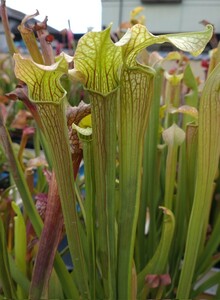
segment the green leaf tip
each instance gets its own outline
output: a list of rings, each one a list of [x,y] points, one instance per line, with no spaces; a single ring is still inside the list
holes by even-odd
[[[213,34],[213,26],[209,24],[204,31],[198,32],[192,32],[180,33],[161,35],[156,36],[149,32],[145,26],[140,24],[136,24],[130,29],[128,31],[126,38],[122,38],[123,44],[120,40],[118,44],[122,46],[123,56],[126,60],[126,64],[130,66],[136,64],[136,57],[139,52],[144,49],[154,44],[159,44],[163,43],[168,42],[172,44],[179,49],[183,51],[188,52],[195,56],[199,55],[204,49],[206,45],[211,38]]]
[[[48,66],[38,64],[27,58],[23,58],[20,54],[14,54],[15,66],[15,74],[17,78],[23,81],[27,84],[30,101],[37,103],[44,103],[59,104],[65,96],[66,92],[60,83],[60,79],[64,74],[68,74],[68,62],[65,55],[61,54],[57,59],[56,63],[52,65]]]
[[[86,88],[92,90],[101,94],[108,94],[117,88],[119,84],[118,73],[119,66],[121,65],[121,55],[120,48],[115,45],[112,41],[110,37],[110,33],[111,27],[108,28],[100,32],[90,32],[85,35],[79,40],[77,48],[74,57],[74,62],[75,70],[81,73],[81,77]]]
[[[166,37],[167,41],[171,43],[179,49],[186,52],[190,52],[193,56],[197,56],[202,53],[202,52],[207,44],[211,38],[213,34],[213,26],[210,24],[208,24],[205,29],[204,31],[196,32],[190,32],[175,34],[167,34]]]

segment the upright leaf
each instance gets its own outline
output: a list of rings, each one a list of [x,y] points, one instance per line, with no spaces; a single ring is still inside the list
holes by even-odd
[[[26,228],[23,216],[21,212],[19,207],[17,206],[15,202],[12,202],[12,206],[17,216],[14,217],[15,225],[15,233],[14,248],[15,262],[18,268],[23,274],[25,276],[27,275],[26,258],[27,245],[26,234]],[[27,294],[25,294],[20,286],[18,286],[17,291],[18,296],[23,298],[27,297]]]
[[[96,199],[97,223],[95,236],[97,259],[100,263],[100,266],[105,293],[105,297],[113,300],[116,296],[116,246],[115,225],[116,219],[115,210],[115,181],[116,143],[116,114],[118,89],[119,83],[118,74],[121,61],[121,56],[120,49],[114,45],[110,38],[110,27],[104,31],[99,33],[92,32],[86,35],[80,40],[74,57],[75,67],[75,72],[80,73],[80,78],[83,78],[83,82],[90,96],[91,105],[92,123],[93,136],[92,143],[93,147]],[[85,54],[88,59],[85,60]]]
[[[15,63],[15,72],[16,76],[27,84],[30,101],[36,104],[41,118],[44,133],[51,153],[52,161],[57,181],[59,183],[58,187],[67,236],[71,255],[74,266],[74,271],[76,274],[77,285],[81,294],[89,298],[89,291],[87,277],[87,271],[83,249],[79,231],[80,222],[77,214],[76,201],[76,197],[74,187],[74,177],[68,135],[67,123],[64,112],[65,106],[65,98],[66,92],[60,82],[60,77],[68,73],[68,62],[65,55],[63,54],[57,58],[57,62],[50,66],[39,65],[29,59],[25,59],[18,55],[14,55]],[[74,240],[72,237],[74,234]]]
[[[194,55],[200,54],[211,37],[212,33],[212,26],[208,26],[204,32],[197,32],[166,35],[154,36],[142,24],[137,24],[130,29],[118,44],[122,49],[123,66],[121,72],[121,77],[119,115],[119,138],[120,180],[120,198],[121,202],[119,216],[119,234],[118,273],[119,299],[129,299],[131,294],[131,289],[130,285],[135,236],[140,202],[140,195],[141,173],[143,149],[143,138],[148,121],[148,116],[152,99],[154,70],[137,62],[137,54],[145,48],[153,44],[160,43],[169,42],[180,48],[181,50],[190,52]]]
[[[1,217],[0,219],[0,280],[4,295],[7,299],[16,299],[16,295],[15,286],[11,276],[8,258],[7,248],[6,241],[5,231],[3,223]]]
[[[219,74],[220,70],[220,66],[219,64],[210,75],[204,87],[200,101],[198,131],[198,154],[197,169],[196,186],[193,205],[189,224],[185,252],[184,259],[177,294],[177,299],[189,298],[192,281],[198,254],[208,208],[209,208],[209,203],[212,196],[213,188],[213,184],[218,166],[220,151],[220,141],[219,137],[220,133],[220,96],[219,92],[220,80]]]

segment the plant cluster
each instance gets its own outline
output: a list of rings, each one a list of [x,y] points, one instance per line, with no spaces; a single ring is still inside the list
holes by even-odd
[[[219,282],[220,272],[198,286],[198,282],[219,260],[220,227],[219,208],[217,201],[219,185],[218,167],[220,150],[220,117],[218,48],[213,54],[205,82],[201,89],[199,80],[194,75],[186,51],[196,56],[202,52],[214,32],[211,25],[207,25],[204,31],[154,36],[144,25],[134,21],[135,10],[132,14],[132,26],[115,44],[111,38],[111,26],[100,32],[88,32],[79,40],[73,57],[63,53],[55,57],[48,35],[46,20],[30,26],[26,22],[36,15],[26,17],[18,27],[29,52],[28,57],[22,57],[13,46],[7,25],[7,12],[3,1],[1,7],[5,29],[10,51],[14,61],[14,72],[18,84],[5,93],[8,102],[21,103],[26,115],[20,144],[12,143],[1,105],[0,122],[1,149],[10,168],[10,186],[1,193],[0,244],[0,299],[120,299],[156,299],[173,298],[182,299],[195,298],[203,291]],[[169,52],[164,59],[156,52],[150,53],[147,49],[150,45],[169,42],[181,51]],[[73,106],[71,93],[79,83],[84,86],[86,101]],[[68,269],[63,258],[67,252],[71,255],[72,268]],[[30,136],[33,140],[33,150],[27,154],[25,149]],[[59,245],[67,236],[67,247],[60,252]],[[173,61],[174,68],[166,70],[165,63]],[[220,295],[220,286],[216,293],[216,300]]]

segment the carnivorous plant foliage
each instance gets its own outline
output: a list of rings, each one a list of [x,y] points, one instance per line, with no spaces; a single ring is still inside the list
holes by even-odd
[[[175,297],[177,292],[181,298],[190,297],[195,283],[200,274],[194,278],[193,273],[188,283],[186,279],[188,267],[192,264],[196,275],[196,263],[200,252],[192,249],[192,238],[197,236],[197,247],[203,243],[206,222],[208,215],[204,218],[202,209],[209,207],[204,205],[196,217],[199,195],[199,187],[206,184],[203,174],[207,171],[198,167],[198,174],[192,171],[191,178],[197,183],[191,218],[191,206],[186,200],[176,204],[177,194],[183,183],[186,169],[182,169],[183,161],[189,152],[187,129],[188,123],[180,121],[179,114],[196,112],[198,116],[198,107],[190,108],[190,104],[180,105],[181,88],[184,80],[191,83],[188,89],[194,89],[194,96],[199,97],[195,87],[195,82],[186,78],[194,78],[188,67],[179,75],[177,70],[178,86],[175,96],[177,100],[176,105],[163,108],[167,117],[160,117],[163,94],[162,81],[164,74],[161,58],[151,65],[151,57],[146,48],[152,45],[169,42],[182,51],[197,55],[201,53],[212,36],[213,28],[208,24],[204,31],[154,36],[143,24],[136,24],[130,28],[118,42],[114,43],[111,39],[111,26],[100,32],[88,32],[79,41],[73,58],[64,53],[51,57],[52,47],[44,43],[42,58],[39,57],[40,52],[31,47],[32,58],[14,54],[15,74],[20,83],[19,88],[13,93],[34,111],[34,116],[40,138],[38,142],[49,159],[46,172],[47,184],[43,191],[46,195],[48,210],[45,214],[44,226],[32,206],[26,204],[33,199],[28,187],[25,183],[19,163],[16,159],[12,144],[2,120],[0,126],[2,143],[11,165],[15,183],[19,183],[18,174],[22,182],[17,189],[24,198],[24,208],[40,241],[38,254],[34,255],[35,265],[28,274],[24,261],[24,247],[20,252],[17,243],[18,221],[24,226],[24,221],[17,205],[12,205],[17,215],[14,247],[15,261],[11,253],[7,253],[5,236],[2,221],[0,234],[2,257],[0,265],[2,270],[7,270],[7,277],[0,272],[0,295],[17,299],[21,296],[32,299],[49,298],[98,299],[137,299]],[[64,78],[69,85],[74,85],[76,81],[82,83],[87,93],[89,105],[80,104],[78,109],[85,110],[80,119],[71,125],[67,116],[71,113],[75,116],[77,109],[72,108],[68,97],[68,93],[62,85]],[[199,133],[198,165],[209,161],[208,152],[202,152],[200,148],[204,146],[201,130],[205,127],[205,98],[212,93],[211,81],[215,80],[216,70],[205,85],[201,105],[201,115],[198,119]],[[61,258],[62,253],[56,253],[59,242],[67,235],[68,250],[71,257],[72,268],[68,274]],[[211,152],[216,158],[210,168],[211,176],[204,196],[210,198],[219,148],[217,143]],[[22,22],[22,34],[30,32],[32,40],[37,26],[26,31]],[[83,151],[83,158],[76,153],[72,144]],[[180,268],[185,246],[186,259],[183,263],[183,273]],[[179,223],[179,207],[183,207],[183,217]],[[84,167],[83,174],[77,173],[79,165]],[[19,258],[19,252],[22,256],[22,264],[16,264]],[[56,292],[49,289],[52,284],[57,286]],[[43,36],[38,31],[38,36],[42,44]],[[149,185],[154,198],[150,200]],[[18,279],[18,272],[22,273],[23,280]],[[203,138],[209,142],[208,137],[211,130]],[[153,182],[158,188],[153,192]],[[52,234],[53,228],[56,224],[57,215],[57,227]],[[190,194],[193,199],[193,190],[191,186]],[[189,230],[186,223],[190,217]],[[217,125],[217,116],[212,123]],[[213,133],[213,142],[218,131]],[[197,224],[202,219],[202,228]],[[177,263],[175,269],[172,259]],[[74,162],[77,155],[77,165]],[[53,204],[53,197],[57,204]],[[152,178],[152,174],[158,178]]]

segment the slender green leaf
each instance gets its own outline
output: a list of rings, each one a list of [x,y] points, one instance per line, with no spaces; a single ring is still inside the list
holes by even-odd
[[[98,226],[96,230],[97,252],[100,260],[104,282],[104,283],[108,285],[108,290],[107,294],[110,299],[114,299],[116,294],[116,250],[115,227],[116,216],[115,213],[115,179],[116,173],[115,169],[116,153],[116,108],[117,90],[106,97],[101,97],[97,95],[91,95],[92,111],[93,141],[94,166],[96,185],[97,216]],[[110,278],[108,282],[105,282],[106,278]],[[108,268],[106,264],[108,261]]]
[[[27,244],[26,237],[26,228],[23,216],[21,212],[19,207],[17,206],[15,202],[12,202],[12,207],[17,216],[14,217],[15,225],[15,233],[14,248],[15,262],[18,267],[25,276],[27,272],[26,261]],[[20,286],[18,286],[17,289],[17,293],[19,298],[26,298],[28,294],[25,294]]]
[[[219,138],[220,132],[220,111],[219,90],[220,80],[219,75],[220,65],[218,65],[207,80],[203,90],[200,102],[199,115],[198,140],[198,158],[197,173],[196,186],[193,205],[188,230],[185,253],[177,294],[177,298],[189,298],[191,287],[201,239],[205,224],[206,218],[206,213],[209,208],[209,205],[213,190],[213,182],[214,182],[218,165],[220,150],[220,142]]]
[[[110,27],[100,33],[89,33],[80,40],[74,57],[74,61],[76,70],[81,72],[81,75],[84,79],[84,84],[90,96],[91,106],[92,120],[94,167],[96,197],[97,225],[95,234],[96,238],[96,248],[97,258],[100,264],[100,268],[105,291],[105,297],[111,299],[116,298],[116,250],[115,227],[116,216],[115,213],[115,185],[116,137],[116,115],[118,87],[119,83],[118,75],[118,71],[121,61],[121,55],[120,48],[114,45],[110,38]],[[84,59],[86,54],[87,60]]]
[[[211,236],[206,245],[203,252],[201,254],[197,263],[197,274],[203,273],[210,265],[213,259],[213,254],[214,256],[217,251],[220,243],[219,231],[220,229],[220,218],[218,218],[212,232]]]
[[[58,277],[54,270],[53,269],[51,276],[49,284],[49,290],[47,294],[45,295],[48,295],[48,299],[57,299],[61,300],[65,299],[65,297],[63,291],[63,287],[60,282]],[[76,298],[74,299],[80,299],[79,296],[75,296]]]
[[[173,208],[173,203],[174,191],[176,179],[176,173],[178,154],[178,149],[180,145],[184,142],[185,136],[185,132],[179,127],[175,124],[172,125],[172,126],[163,131],[163,138],[165,142],[168,146],[168,150],[166,162],[166,166],[165,193],[165,197],[164,204],[167,208],[172,210]]]
[[[58,185],[67,236],[71,255],[74,266],[74,272],[77,274],[76,279],[81,294],[88,298],[89,292],[87,276],[87,270],[79,230],[80,222],[77,214],[76,201],[76,197],[74,187],[74,177],[68,136],[67,123],[64,113],[66,92],[60,82],[60,77],[68,72],[68,62],[64,54],[57,57],[57,62],[50,66],[39,65],[28,59],[24,59],[19,55],[14,55],[15,63],[15,72],[16,76],[25,82],[28,86],[29,99],[36,104],[40,115],[44,131],[52,157],[52,164],[54,168]],[[71,236],[74,235],[74,240]]]
[[[15,202],[12,202],[12,207],[17,216],[14,217],[15,221],[15,261],[19,269],[26,275],[26,254],[27,248],[26,250],[27,245],[26,236],[26,228],[23,216],[21,212],[19,207],[17,206]]]
[[[148,120],[148,115],[150,110],[153,88],[153,71],[147,69],[136,67],[138,68],[127,68],[123,70],[121,81],[120,106],[119,111],[119,162],[120,181],[119,188],[121,201],[119,215],[119,233],[118,274],[118,286],[120,286],[120,291],[119,299],[130,298],[132,262],[133,258],[137,223],[140,203],[141,183],[141,173],[143,154],[143,148],[144,136]]]
[[[143,173],[141,197],[140,210],[138,219],[137,236],[137,240],[135,248],[135,260],[137,271],[138,273],[145,265],[148,258],[152,257],[158,244],[156,222],[156,217],[158,209],[159,174],[158,151],[157,147],[159,142],[159,113],[161,96],[163,73],[163,69],[157,68],[154,83],[154,90],[152,104],[149,119],[149,123],[145,135],[145,140],[143,160]],[[149,207],[150,223],[150,227],[147,237],[145,232],[146,214]]]
[[[84,164],[85,186],[85,201],[86,223],[86,229],[88,242],[89,252],[90,256],[88,261],[89,277],[90,286],[91,294],[92,299],[96,300],[96,280],[97,282],[96,273],[96,265],[95,242],[95,225],[94,227],[95,221],[95,197],[94,166],[92,144],[92,135],[91,118],[85,117],[87,118],[82,119],[80,123],[81,128],[73,123],[73,128],[77,130],[80,139],[83,145],[83,158]]]
[[[16,291],[15,287],[11,274],[9,264],[7,249],[5,231],[3,223],[1,217],[0,220],[0,280],[4,295],[7,299],[16,299]]]
[[[186,130],[186,179],[188,200],[186,204],[187,204],[187,216],[190,216],[191,209],[193,201],[195,188],[196,176],[197,155],[198,137],[198,125],[192,123],[187,125]]]
[[[19,285],[25,295],[28,295],[30,286],[30,282],[29,280],[20,270],[16,264],[14,259],[11,254],[8,255],[10,268],[11,274],[11,275],[13,279],[16,283],[18,285]],[[27,298],[27,297],[28,296],[24,297]]]

